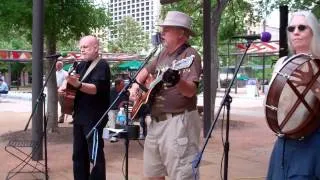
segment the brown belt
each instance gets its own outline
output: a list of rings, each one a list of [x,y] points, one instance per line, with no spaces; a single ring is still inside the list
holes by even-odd
[[[173,113],[162,113],[161,115],[155,116],[151,116],[151,119],[157,122],[164,121],[168,119],[170,119],[176,116],[184,113],[185,111],[181,112]],[[187,110],[187,112],[193,111],[194,109],[192,110]]]

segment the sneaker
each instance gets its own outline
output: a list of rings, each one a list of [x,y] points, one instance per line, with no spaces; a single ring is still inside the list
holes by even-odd
[[[117,141],[119,140],[115,137],[111,137],[110,140],[111,143],[119,142]]]

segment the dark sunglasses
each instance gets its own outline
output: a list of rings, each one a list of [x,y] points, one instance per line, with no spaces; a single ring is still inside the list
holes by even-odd
[[[298,28],[299,32],[301,32],[307,29],[308,26],[304,25],[300,25],[296,26],[288,26],[287,29],[288,32],[294,32],[296,27]]]

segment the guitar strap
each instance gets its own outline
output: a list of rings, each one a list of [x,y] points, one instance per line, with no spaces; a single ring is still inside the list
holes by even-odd
[[[89,67],[86,71],[84,75],[81,79],[80,82],[83,82],[85,79],[95,67],[101,59],[99,58],[97,59],[96,59],[91,63]]]
[[[190,45],[185,43],[186,44],[181,45],[176,51],[177,52],[174,59],[176,60],[178,56],[182,54],[189,46],[190,48]],[[161,54],[158,54],[157,61],[159,61],[159,55]]]
[[[184,44],[177,49],[176,52],[177,52],[175,58],[176,60],[177,58],[177,57],[183,53],[189,46],[190,48],[190,45],[185,43],[186,44]]]

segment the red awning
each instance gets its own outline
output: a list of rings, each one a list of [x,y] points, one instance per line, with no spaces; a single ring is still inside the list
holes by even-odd
[[[259,42],[257,43],[252,43],[247,53],[278,53],[279,51],[279,43],[277,42]],[[245,51],[246,47],[245,44],[241,43],[237,44],[236,45],[237,49],[242,52]]]

